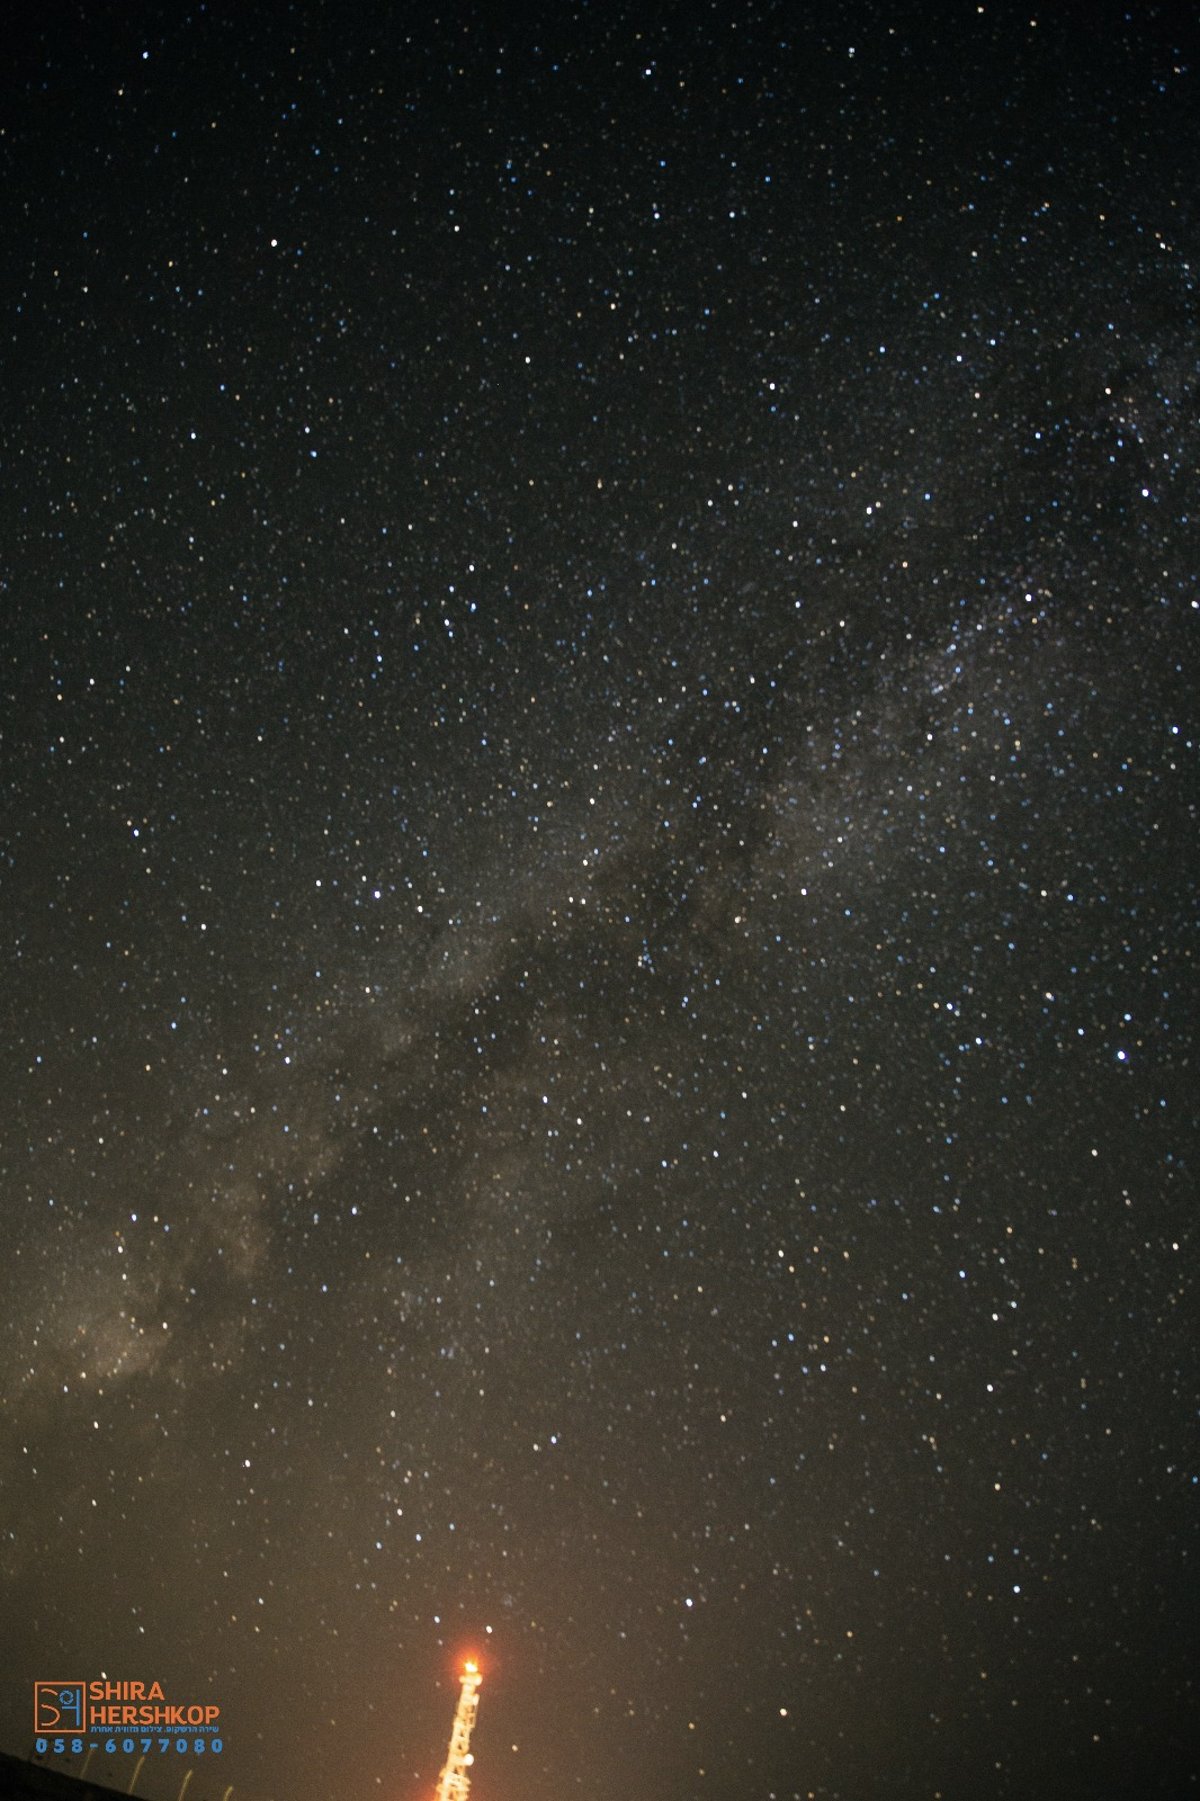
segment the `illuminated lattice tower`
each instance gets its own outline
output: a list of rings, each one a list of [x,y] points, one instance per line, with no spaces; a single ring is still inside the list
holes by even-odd
[[[466,1801],[469,1790],[469,1773],[473,1760],[468,1746],[478,1710],[478,1693],[482,1679],[476,1662],[468,1661],[462,1670],[460,1695],[456,1710],[446,1761],[439,1778],[435,1801]]]

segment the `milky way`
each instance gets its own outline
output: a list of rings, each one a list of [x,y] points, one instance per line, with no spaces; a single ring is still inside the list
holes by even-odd
[[[4,1748],[28,1756],[31,1683],[46,1676],[150,1678],[222,1707],[227,1748],[192,1778],[190,1801],[426,1796],[443,1760],[463,1654],[484,1664],[473,1790],[483,1801],[1032,1797],[1195,1793],[1187,1588],[1196,1494],[1188,1249],[1194,1205],[1196,467],[1200,467],[1193,45],[1156,13],[1068,18],[946,1],[931,8],[561,6],[507,21],[379,8],[61,10],[29,25],[6,74],[3,491],[4,1300],[0,1301],[0,1589]],[[136,1792],[174,1798],[188,1765],[154,1753]],[[127,1790],[131,1761],[100,1750],[88,1774]]]

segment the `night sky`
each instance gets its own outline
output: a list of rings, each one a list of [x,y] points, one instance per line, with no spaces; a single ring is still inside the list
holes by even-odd
[[[1196,741],[1200,456],[1195,30],[1166,6],[574,1],[536,7],[87,3],[7,21],[0,144],[5,398],[0,413],[0,1168],[0,1744],[25,1755],[35,1678],[140,1678],[224,1708],[226,1751],[192,1779],[191,1800],[427,1801],[445,1753],[464,1654],[484,1664],[472,1801],[989,1801],[1193,1796],[1197,1381],[1187,1248],[1196,1206]],[[137,1793],[174,1801],[185,1765],[158,1757]],[[119,1755],[89,1773],[127,1785]]]

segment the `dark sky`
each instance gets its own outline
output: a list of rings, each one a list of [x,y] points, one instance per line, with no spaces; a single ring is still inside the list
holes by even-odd
[[[561,2],[537,8],[89,4],[31,7],[3,70],[0,559],[3,1273],[0,1277],[0,1743],[26,1752],[35,1678],[160,1678],[177,1699],[220,1702],[227,1748],[192,1778],[189,1800],[427,1801],[445,1752],[464,1653],[485,1665],[471,1801],[1100,1801],[1196,1795],[1189,1578],[1196,1546],[1195,1375],[1187,1248],[1196,1206],[1196,731],[1200,454],[1195,36],[1169,7]],[[173,1801],[187,1765],[155,1755],[137,1793]],[[126,1787],[132,1762],[118,1753],[90,1770]]]

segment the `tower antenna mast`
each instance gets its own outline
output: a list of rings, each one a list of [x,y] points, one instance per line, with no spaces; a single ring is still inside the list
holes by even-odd
[[[469,1772],[474,1760],[468,1746],[478,1710],[478,1694],[482,1679],[477,1663],[472,1660],[465,1663],[461,1679],[461,1690],[455,1714],[446,1761],[439,1777],[435,1801],[466,1801],[469,1790]]]

